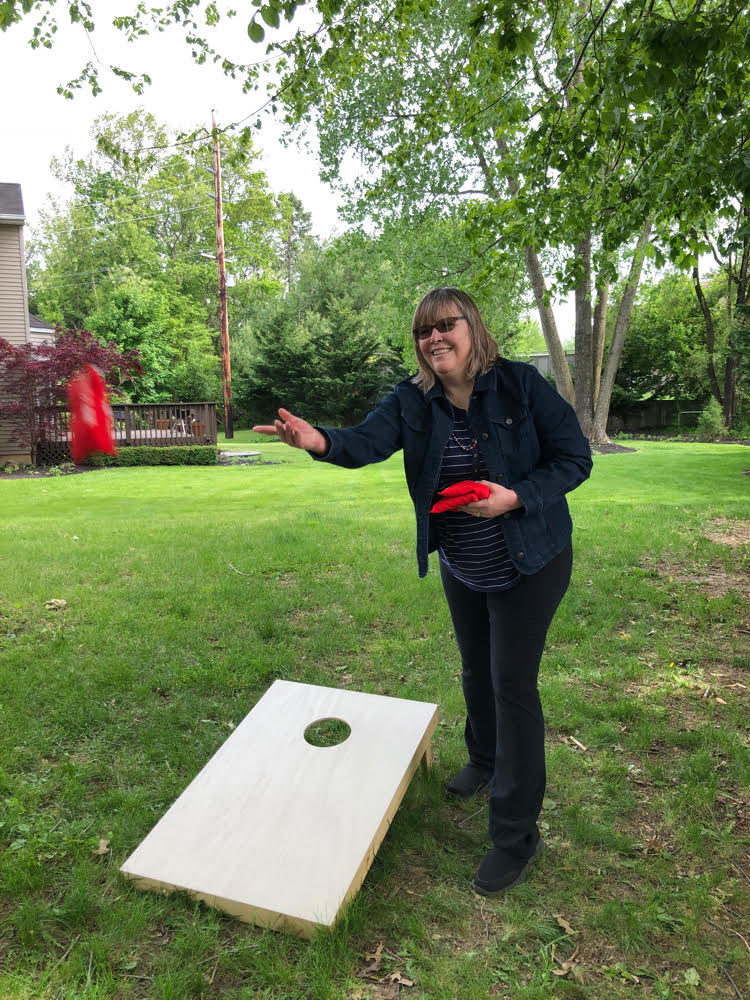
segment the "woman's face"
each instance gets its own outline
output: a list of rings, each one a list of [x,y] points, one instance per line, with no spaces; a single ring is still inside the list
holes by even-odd
[[[472,343],[470,329],[466,318],[459,318],[452,330],[441,334],[434,326],[429,336],[418,340],[418,347],[426,362],[438,378],[464,377],[471,352]],[[442,308],[436,320],[461,316],[461,310],[455,303]]]

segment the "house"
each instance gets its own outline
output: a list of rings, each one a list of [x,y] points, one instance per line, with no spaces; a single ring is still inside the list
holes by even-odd
[[[30,324],[28,308],[23,227],[25,218],[20,184],[0,182],[0,336],[17,347],[30,341]],[[29,462],[30,455],[21,453],[19,445],[11,440],[10,428],[0,420],[0,464],[7,462]]]
[[[54,340],[55,327],[47,322],[29,313],[29,341],[33,344],[37,345],[46,343],[50,343]]]
[[[40,344],[52,341],[55,330],[53,326],[29,313],[28,307],[24,239],[24,228],[25,216],[20,184],[0,182],[0,337],[17,346],[28,343]],[[0,465],[7,462],[28,463],[31,456],[12,440],[10,428],[0,417]]]

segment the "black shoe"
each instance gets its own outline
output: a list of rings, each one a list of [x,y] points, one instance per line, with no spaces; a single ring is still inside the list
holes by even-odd
[[[492,779],[492,772],[470,762],[456,775],[451,779],[446,788],[446,795],[462,799],[469,799],[489,785]]]
[[[496,896],[520,884],[525,880],[530,868],[541,856],[544,850],[544,842],[540,836],[534,852],[530,858],[519,867],[508,869],[507,864],[507,855],[498,848],[493,848],[485,857],[474,877],[472,885],[474,890],[478,893],[485,896]]]

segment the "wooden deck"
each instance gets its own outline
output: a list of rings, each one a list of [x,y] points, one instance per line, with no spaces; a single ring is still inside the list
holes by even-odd
[[[165,404],[113,404],[115,442],[118,448],[133,446],[168,447],[173,446],[217,445],[216,402],[180,402]],[[37,464],[52,464],[70,460],[69,447],[69,413],[64,407],[46,408],[40,442],[37,448]]]

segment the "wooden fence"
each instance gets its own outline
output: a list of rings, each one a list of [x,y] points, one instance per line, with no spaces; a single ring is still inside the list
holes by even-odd
[[[154,404],[113,404],[115,442],[118,448],[133,446],[163,447],[217,444],[216,402],[185,403],[179,402]],[[70,415],[64,407],[45,408],[40,420],[39,438],[36,450],[36,460],[39,465],[56,464],[70,460],[69,444],[70,434],[69,429]]]

